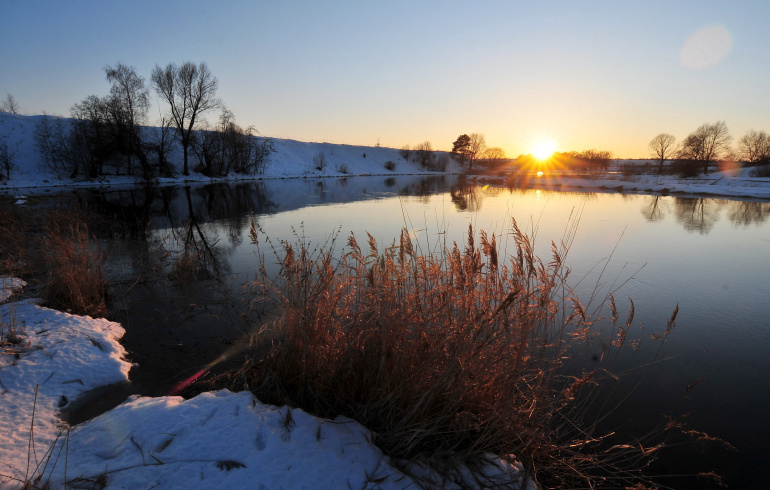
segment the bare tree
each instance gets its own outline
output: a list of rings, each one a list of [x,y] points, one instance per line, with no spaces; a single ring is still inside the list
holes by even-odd
[[[200,115],[219,106],[220,102],[216,97],[218,82],[205,63],[195,64],[191,62],[187,62],[180,66],[170,63],[164,68],[156,65],[152,73],[151,79],[157,93],[169,104],[172,118],[178,132],[183,151],[184,158],[183,175],[189,175],[188,164],[188,150],[191,144],[196,123]]]
[[[434,168],[436,157],[432,145],[429,141],[425,141],[414,148],[414,154],[413,161],[430,170]]]
[[[150,177],[153,173],[148,163],[141,136],[141,128],[146,122],[149,105],[149,92],[142,77],[138,76],[134,68],[118,63],[115,67],[105,66],[106,80],[112,84],[110,92],[110,106],[118,140],[123,152],[129,156],[129,174],[131,170],[131,154],[139,159],[145,178]]]
[[[151,132],[152,138],[151,148],[157,153],[157,166],[161,175],[167,177],[173,177],[173,171],[166,157],[173,141],[173,136],[171,133],[171,118],[161,114],[158,126],[158,130]]]
[[[4,139],[0,141],[0,180],[3,180],[2,170],[4,171],[6,180],[10,180],[10,172],[15,169],[15,158],[18,153],[18,143],[16,149],[17,150],[11,150]]]
[[[470,140],[467,151],[467,155],[469,164],[469,168],[473,168],[474,162],[479,158],[486,147],[484,134],[473,133],[468,136],[470,136]]]
[[[498,147],[489,147],[484,150],[481,156],[481,158],[487,166],[492,167],[502,164],[506,160],[506,156],[505,152],[502,148]]]
[[[651,153],[659,162],[659,174],[662,174],[665,161],[671,159],[675,156],[676,148],[675,138],[673,135],[665,133],[660,133],[649,142],[649,148]]]
[[[685,138],[680,151],[680,157],[701,163],[703,169],[703,173],[708,174],[708,168],[710,164],[729,154],[730,150],[730,145],[732,138],[729,134],[728,129],[724,121],[719,121],[713,124],[705,123]]]
[[[20,108],[18,103],[14,97],[9,93],[7,93],[5,98],[0,106],[0,111],[7,112],[13,114],[19,114]]]
[[[738,152],[741,158],[747,162],[756,164],[770,161],[770,137],[763,131],[758,132],[752,129],[738,141]]]

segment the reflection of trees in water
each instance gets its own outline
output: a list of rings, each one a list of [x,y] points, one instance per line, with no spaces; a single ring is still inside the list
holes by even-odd
[[[77,195],[80,201],[110,224],[110,236],[130,240],[125,252],[135,272],[145,269],[155,270],[167,267],[157,263],[172,261],[171,269],[178,273],[188,272],[195,276],[219,277],[223,272],[222,256],[239,245],[252,217],[275,212],[277,206],[269,199],[265,184],[261,182],[251,182],[231,185],[215,184],[198,187],[149,187],[115,191],[98,191]],[[224,243],[217,238],[223,231],[230,239]]]
[[[461,178],[450,190],[450,194],[451,200],[454,204],[457,210],[462,211],[469,211],[474,212],[480,210],[485,196],[483,188],[474,183],[469,183]]]
[[[437,176],[435,177],[427,177],[409,185],[404,187],[399,191],[399,195],[404,196],[414,196],[420,198],[420,201],[427,204],[430,200],[430,197],[438,193],[443,192],[447,189],[447,184],[445,176]]]
[[[276,207],[267,196],[267,191],[264,182],[253,182],[231,185],[214,184],[201,187],[195,189],[196,198],[203,204],[196,210],[188,212],[188,216],[208,222],[216,222],[227,234],[233,247],[237,246],[241,243],[244,230],[250,225],[251,218],[255,215],[275,213]]]
[[[687,231],[696,231],[702,234],[706,234],[710,232],[714,225],[719,219],[720,211],[726,207],[728,219],[736,226],[745,226],[763,223],[770,217],[770,203],[749,201],[732,201],[724,199],[676,197],[674,201],[676,219]]]
[[[728,210],[728,218],[737,226],[747,226],[751,224],[757,224],[764,223],[770,215],[770,203],[763,202],[741,201],[735,201],[730,203]]]
[[[665,212],[667,207],[665,202],[662,196],[654,195],[649,197],[649,202],[642,208],[641,212],[647,221],[654,222],[662,220],[665,216]]]
[[[701,234],[705,234],[709,233],[719,218],[719,213],[721,209],[728,201],[722,200],[707,198],[675,197],[674,202],[675,214],[677,222],[681,224],[688,231],[696,231]]]

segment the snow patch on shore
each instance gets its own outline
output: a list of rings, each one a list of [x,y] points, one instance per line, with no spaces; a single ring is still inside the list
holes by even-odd
[[[99,387],[128,382],[129,364],[125,350],[118,341],[125,332],[119,324],[101,319],[77,316],[38,306],[33,300],[0,304],[3,326],[12,325],[21,333],[22,343],[4,344],[0,360],[0,441],[0,488],[21,488],[26,481],[55,488],[88,484],[103,488],[396,488],[420,487],[414,479],[437,488],[480,488],[513,483],[529,489],[535,488],[519,464],[512,464],[491,455],[479,481],[463,466],[451,474],[438,475],[425,465],[408,464],[410,476],[402,472],[373,442],[374,434],[350,418],[320,419],[295,408],[264,405],[249,392],[233,393],[227,390],[204,393],[187,401],[178,396],[152,397],[132,396],[117,407],[89,421],[69,429],[59,415],[78,398]],[[5,277],[0,282],[4,292],[21,282]]]

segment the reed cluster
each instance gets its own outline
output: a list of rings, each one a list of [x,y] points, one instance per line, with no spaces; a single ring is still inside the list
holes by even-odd
[[[568,269],[563,265],[569,243],[553,244],[547,264],[534,254],[533,238],[522,232],[514,219],[509,233],[514,252],[502,253],[495,236],[469,228],[464,245],[442,246],[440,251],[421,253],[405,229],[391,245],[382,249],[370,234],[364,248],[351,233],[345,253],[335,259],[334,245],[313,248],[303,240],[271,247],[280,260],[280,272],[271,278],[263,263],[254,283],[255,297],[274,307],[270,352],[219,379],[233,389],[249,389],[267,403],[292,405],[322,416],[346,415],[373,431],[376,444],[395,461],[422,461],[432,465],[477,467],[491,454],[520,461],[541,482],[553,487],[594,486],[600,481],[639,482],[640,469],[653,452],[639,444],[609,445],[584,416],[587,392],[607,377],[599,370],[568,376],[563,365],[574,346],[589,340],[592,321],[566,284]],[[615,338],[605,338],[610,348],[620,348],[626,337],[614,330]],[[251,239],[259,247],[260,230],[252,224]],[[613,327],[618,318],[612,301]]]
[[[106,317],[109,313],[108,303],[109,293],[109,285],[105,278],[104,267],[104,256],[99,249],[95,238],[89,233],[88,226],[83,223],[71,224],[65,229],[55,222],[51,222],[43,239],[48,276],[43,291],[44,300],[53,307],[77,314],[88,315],[94,317]]]
[[[104,256],[94,235],[90,233],[88,223],[91,218],[88,214],[77,210],[58,211],[43,209],[30,209],[9,206],[0,208],[0,275],[24,278],[29,282],[43,284],[40,293],[47,305],[73,313],[101,317],[108,315],[109,286],[104,273]]]

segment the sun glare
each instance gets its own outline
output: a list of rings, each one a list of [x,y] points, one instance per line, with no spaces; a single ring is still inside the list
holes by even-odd
[[[547,160],[552,156],[556,149],[556,145],[554,141],[550,140],[548,141],[541,141],[534,147],[532,152],[533,156],[539,160]]]

